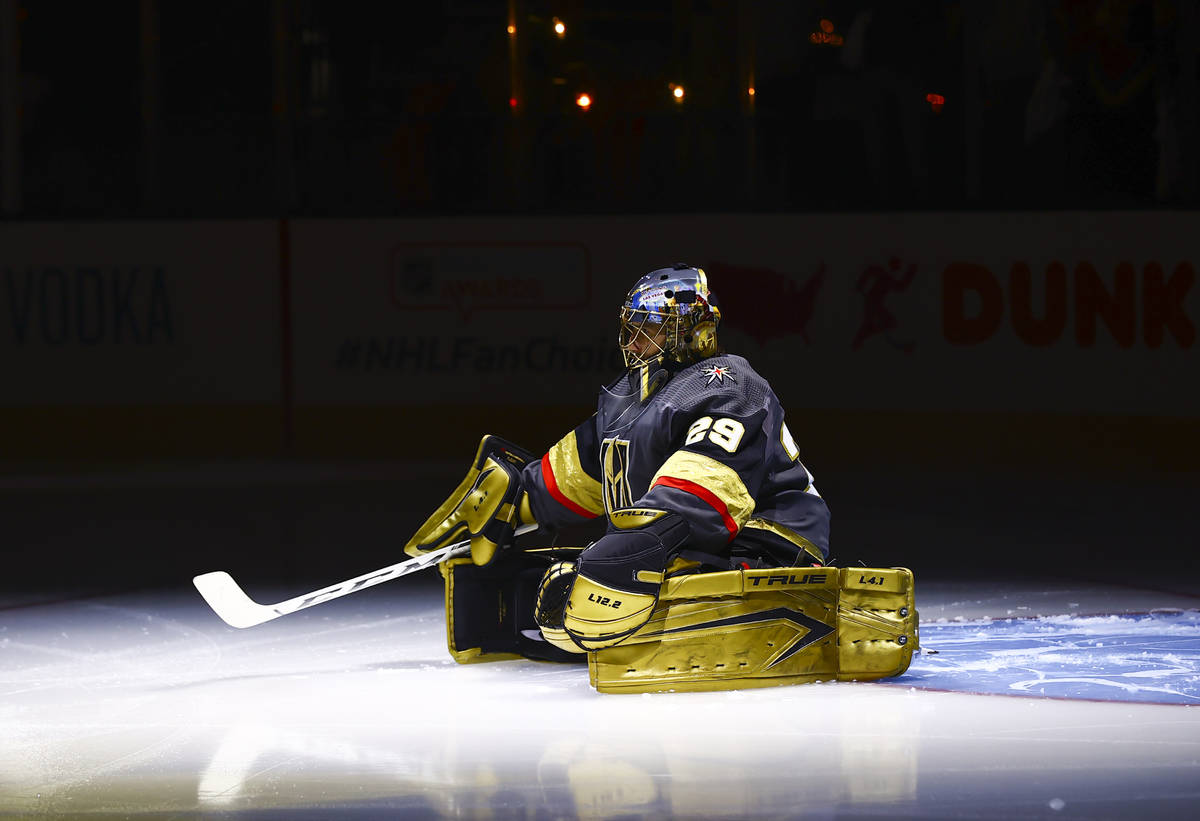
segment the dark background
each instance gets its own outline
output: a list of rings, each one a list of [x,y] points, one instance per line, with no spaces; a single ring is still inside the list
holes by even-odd
[[[10,60],[20,72],[6,80],[7,122],[5,214],[10,218],[373,216],[504,213],[972,209],[1194,208],[1197,203],[1196,8],[1183,0],[926,0],[919,2],[680,0],[653,3],[472,0],[365,5],[314,0],[200,4],[123,0],[101,4],[48,0],[5,0]],[[585,113],[574,102],[584,91],[596,102]],[[670,95],[670,83],[685,87],[681,104]],[[569,27],[560,39],[550,27],[557,18]]]
[[[1191,212],[1198,206],[1197,59],[1200,13],[1190,0],[980,0],[976,2],[779,2],[680,0],[659,3],[472,0],[377,5],[313,0],[193,4],[123,0],[101,3],[1,0],[2,218],[8,222],[161,219],[686,213],[1125,210]],[[87,592],[185,584],[193,573],[224,567],[252,585],[330,582],[396,561],[399,546],[465,470],[471,453],[446,453],[445,464],[302,459],[285,448],[256,462],[176,458],[164,452],[121,457],[102,460],[0,458],[0,587],[15,591]],[[1049,456],[1029,471],[1004,458],[1004,443],[985,443],[974,456],[945,457],[971,439],[965,430],[934,446],[843,459],[850,443],[833,438],[801,444],[834,513],[834,556],[838,562],[911,566],[920,577],[1008,575],[1133,581],[1148,587],[1176,587],[1196,568],[1195,501],[1200,475],[1183,455],[1197,452],[1196,419],[1090,419],[1084,415],[1029,434]],[[1080,430],[1096,451],[1085,463],[1054,459],[1056,435]],[[561,430],[526,431],[531,448],[546,447]]]

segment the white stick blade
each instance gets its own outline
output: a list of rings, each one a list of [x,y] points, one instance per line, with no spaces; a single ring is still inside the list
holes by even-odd
[[[229,625],[236,628],[245,628],[257,625],[276,617],[277,614],[270,609],[252,601],[226,571],[215,571],[194,577],[193,583],[201,595],[216,614]]]

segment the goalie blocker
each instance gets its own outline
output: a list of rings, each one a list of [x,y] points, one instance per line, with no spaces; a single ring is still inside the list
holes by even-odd
[[[534,459],[532,455],[515,445],[496,436],[488,435],[482,438],[468,474],[450,496],[422,525],[406,544],[403,550],[410,556],[419,557],[461,540],[469,540],[471,557],[476,565],[488,565],[514,540],[516,527],[535,523],[528,499],[521,486],[520,473],[525,464]]]

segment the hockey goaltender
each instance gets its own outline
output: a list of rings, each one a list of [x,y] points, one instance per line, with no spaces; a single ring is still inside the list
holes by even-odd
[[[907,669],[918,640],[912,573],[907,570],[828,567],[829,512],[785,422],[783,409],[768,383],[741,357],[724,353],[717,343],[720,311],[703,269],[677,263],[642,276],[628,293],[620,312],[619,343],[628,369],[600,393],[597,412],[551,447],[540,459],[495,436],[483,437],[470,472],[448,500],[426,521],[404,547],[415,558],[469,538],[470,556],[444,561],[448,643],[452,657],[461,662],[524,658],[563,662],[587,660],[592,685],[602,692],[692,691],[780,685],[830,679],[863,680],[898,675]],[[514,533],[534,530],[548,542],[559,528],[604,515],[606,534],[586,547],[515,548]]]

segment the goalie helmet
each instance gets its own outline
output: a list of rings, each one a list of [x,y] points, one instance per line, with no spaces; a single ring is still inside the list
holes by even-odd
[[[658,269],[641,277],[628,293],[621,308],[618,340],[626,367],[640,366],[659,358],[686,365],[718,353],[716,333],[720,320],[720,312],[702,269],[678,262],[669,267]]]

